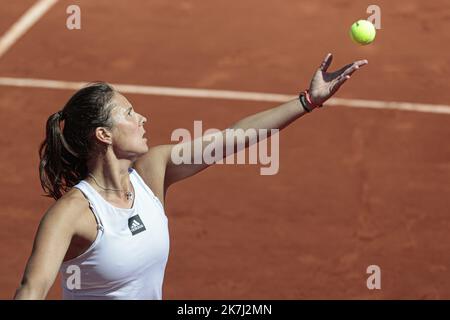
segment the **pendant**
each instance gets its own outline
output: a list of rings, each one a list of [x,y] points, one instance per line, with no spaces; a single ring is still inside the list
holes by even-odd
[[[133,195],[132,192],[128,191],[127,190],[126,195],[127,200],[128,200],[132,199]]]

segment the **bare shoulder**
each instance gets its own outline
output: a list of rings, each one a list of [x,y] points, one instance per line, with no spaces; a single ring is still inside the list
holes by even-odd
[[[171,149],[172,151],[172,145],[159,145],[149,149],[149,151],[134,162],[133,167],[138,173],[144,181],[152,190],[162,203],[164,203],[164,196],[166,191],[166,187],[164,183],[165,179],[167,164],[170,159]]]
[[[45,213],[39,225],[35,238],[32,251],[23,278],[22,283],[29,284],[29,286],[37,288],[45,295],[53,283],[63,260],[71,244],[72,240],[82,225],[83,208],[88,205],[87,200],[83,200],[80,196],[77,191],[72,189],[55,202]]]
[[[134,166],[137,171],[140,169],[152,170],[156,170],[160,167],[166,165],[170,158],[170,154],[172,149],[172,145],[160,145],[150,148],[148,152],[140,157],[135,161]]]
[[[86,199],[78,189],[73,188],[59,199],[48,209],[43,218],[43,222],[44,221],[51,225],[56,224],[60,226],[64,226],[68,228],[72,227],[73,229],[76,225],[76,223],[83,214],[86,211],[90,210],[88,201]]]

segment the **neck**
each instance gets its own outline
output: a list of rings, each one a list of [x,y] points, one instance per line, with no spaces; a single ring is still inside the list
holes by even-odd
[[[95,181],[103,187],[109,189],[117,189],[127,191],[132,191],[128,169],[131,167],[132,163],[130,160],[126,159],[122,160],[114,159],[114,160],[106,158],[99,157],[94,161],[88,164],[88,172],[94,176],[95,180],[89,176],[86,179],[95,184]]]

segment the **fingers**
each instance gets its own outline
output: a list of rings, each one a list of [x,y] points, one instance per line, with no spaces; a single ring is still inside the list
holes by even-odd
[[[360,60],[353,63],[357,65],[360,67],[364,66],[364,65],[368,64],[368,60],[364,59],[365,60]]]
[[[350,76],[357,70],[361,67],[369,63],[368,62],[367,60],[360,60],[353,63],[347,68],[346,69],[342,74],[342,76]]]
[[[331,92],[334,94],[351,76],[355,71],[367,64],[368,64],[368,60],[360,60],[341,68],[338,72],[334,73],[339,75],[334,79],[334,83],[331,88]]]
[[[338,76],[344,73],[347,69],[351,68],[354,64],[355,63],[352,63],[348,64],[338,70],[332,73],[335,75]]]
[[[332,61],[333,57],[331,53],[328,53],[325,58],[321,64],[319,68],[320,70],[326,72]]]
[[[334,93],[341,87],[343,83],[349,79],[350,79],[350,75],[342,75],[336,79],[334,84],[333,85],[331,89],[331,92]]]
[[[345,77],[347,76],[351,76],[355,71],[359,69],[359,66],[355,65],[352,65],[352,66],[348,68],[348,69],[343,72],[341,76]]]
[[[336,92],[344,82],[348,80],[354,72],[364,65],[368,64],[368,60],[359,60],[361,61],[357,61],[349,66],[344,72],[335,79],[335,82],[332,88],[332,92]]]

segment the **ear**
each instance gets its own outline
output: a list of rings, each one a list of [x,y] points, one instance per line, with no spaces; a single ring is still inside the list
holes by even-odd
[[[108,145],[111,145],[112,143],[112,135],[110,130],[104,127],[97,127],[95,131],[95,135],[98,140]]]

